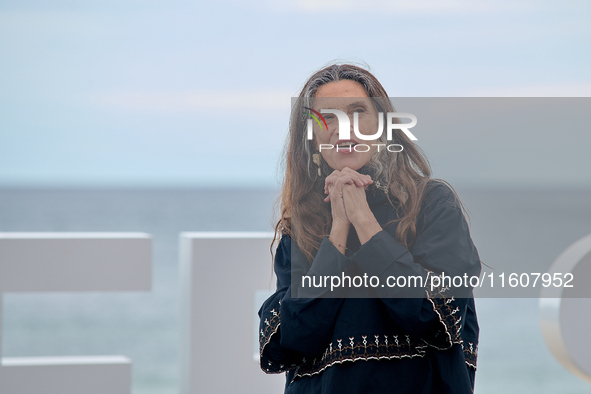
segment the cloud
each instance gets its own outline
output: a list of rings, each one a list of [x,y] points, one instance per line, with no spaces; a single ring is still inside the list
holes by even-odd
[[[396,1],[388,0],[367,0],[362,3],[356,0],[299,0],[295,1],[287,1],[273,2],[272,6],[277,9],[288,10],[297,10],[305,12],[327,11],[338,12],[369,12],[413,14],[435,14],[446,12],[459,14],[474,13],[501,12],[520,11],[534,9],[535,3],[529,0],[519,0],[515,1],[497,0],[474,1],[470,0],[400,0]]]
[[[125,91],[100,93],[90,97],[94,103],[103,106],[130,109],[169,112],[189,112],[205,110],[269,110],[290,110],[292,92],[286,91],[270,91],[196,91],[174,92],[141,92]]]
[[[505,86],[485,88],[479,88],[462,92],[461,96],[478,97],[591,97],[591,82],[583,82],[581,83],[549,84],[545,85],[532,85],[510,86]]]

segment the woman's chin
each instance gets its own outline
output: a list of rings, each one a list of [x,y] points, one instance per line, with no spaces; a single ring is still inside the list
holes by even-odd
[[[334,169],[341,171],[345,168],[348,168],[353,170],[356,171],[363,167],[363,166],[367,164],[366,162],[362,162],[357,160],[343,160],[336,164],[336,168]]]
[[[329,154],[325,155],[324,159],[331,169],[341,171],[345,168],[349,168],[356,171],[369,163],[371,158],[372,154],[367,152],[359,152],[345,153],[329,152]]]

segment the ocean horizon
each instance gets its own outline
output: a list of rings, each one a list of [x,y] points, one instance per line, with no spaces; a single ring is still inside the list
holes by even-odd
[[[133,360],[133,394],[178,394],[179,366],[179,233],[187,231],[272,231],[277,190],[269,188],[236,189],[128,188],[5,188],[0,188],[0,232],[58,232],[87,231],[147,232],[153,235],[153,289],[149,292],[100,292],[4,293],[2,301],[2,357],[17,357],[83,355],[125,355]],[[468,211],[472,237],[482,260],[492,268],[530,263],[545,268],[569,245],[591,232],[591,189],[455,188]],[[542,339],[536,299],[483,298],[475,300],[481,331],[475,393],[481,394],[504,392],[535,393],[591,393],[591,385],[570,373],[555,360]],[[255,393],[256,387],[243,391]],[[270,259],[260,263],[270,266]]]

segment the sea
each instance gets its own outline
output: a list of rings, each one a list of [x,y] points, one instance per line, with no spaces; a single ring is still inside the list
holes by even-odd
[[[0,232],[70,232],[74,231],[145,232],[153,235],[153,284],[151,292],[86,292],[4,293],[2,299],[1,353],[3,357],[123,355],[133,361],[133,394],[177,394],[179,385],[179,258],[179,233],[187,231],[272,231],[278,191],[270,189],[229,189],[61,188],[57,189],[3,188],[0,192]],[[591,232],[591,189],[512,189],[463,187],[456,189],[467,210],[472,238],[484,263],[491,268],[530,265],[547,268],[566,247]],[[591,393],[591,384],[572,374],[556,360],[544,342],[539,323],[538,298],[476,298],[476,306],[481,331],[475,392],[479,394],[506,393]],[[242,393],[257,393],[257,387],[244,387]]]

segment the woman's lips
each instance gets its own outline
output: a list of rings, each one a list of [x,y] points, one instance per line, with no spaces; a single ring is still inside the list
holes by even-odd
[[[337,153],[344,154],[351,154],[355,152],[356,152],[353,147],[359,143],[355,140],[350,139],[352,140],[338,140],[335,144],[335,148],[337,152]]]

